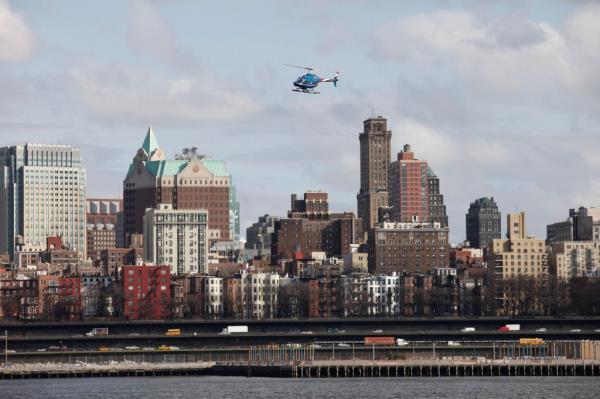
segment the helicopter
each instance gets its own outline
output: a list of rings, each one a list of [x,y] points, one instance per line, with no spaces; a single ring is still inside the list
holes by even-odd
[[[319,83],[326,82],[332,82],[336,88],[339,77],[339,72],[335,73],[334,77],[330,78],[322,78],[317,75],[313,72],[315,69],[311,67],[307,67],[287,64],[283,64],[286,66],[298,68],[307,70],[307,73],[297,78],[293,83],[296,88],[291,91],[309,94],[319,94],[319,92],[315,90]]]

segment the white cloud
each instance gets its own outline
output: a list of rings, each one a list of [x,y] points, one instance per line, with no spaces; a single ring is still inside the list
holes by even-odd
[[[25,22],[21,14],[12,10],[8,0],[0,0],[0,61],[5,60],[20,60],[27,59],[30,55],[33,45],[34,37],[32,32]]]
[[[133,0],[130,14],[127,37],[127,43],[133,54],[146,58],[154,63],[161,63],[180,70],[190,72],[198,72],[203,66],[193,49],[180,47],[177,37],[169,22],[161,13],[157,3],[149,0]]]
[[[89,111],[101,119],[111,122],[131,122],[135,124],[145,124],[151,121],[171,122],[181,124],[220,120],[234,120],[260,110],[260,106],[250,98],[235,90],[219,85],[214,79],[205,77],[201,82],[191,78],[162,79],[153,75],[139,74],[132,71],[120,70],[109,76],[100,72],[73,71],[71,75],[75,85]]]
[[[518,14],[510,15],[488,20],[463,10],[444,10],[430,13],[407,16],[382,25],[376,30],[373,54],[378,58],[404,61],[409,60],[439,70],[441,64],[446,71],[454,71],[465,81],[481,92],[490,92],[507,97],[515,97],[525,94],[543,94],[562,89],[575,94],[584,93],[600,100],[600,71],[597,67],[600,55],[600,4],[589,4],[576,9],[569,17],[564,27],[557,28],[545,22],[533,20]]]

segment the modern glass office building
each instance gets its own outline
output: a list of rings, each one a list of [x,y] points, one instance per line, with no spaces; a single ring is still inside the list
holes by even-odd
[[[85,200],[86,172],[81,163],[80,149],[66,145],[26,144],[0,148],[0,253],[9,253],[13,259],[17,249],[25,251],[38,251],[46,249],[46,239],[50,236],[59,236],[66,248],[80,252],[80,258],[85,257],[86,243],[86,204]]]

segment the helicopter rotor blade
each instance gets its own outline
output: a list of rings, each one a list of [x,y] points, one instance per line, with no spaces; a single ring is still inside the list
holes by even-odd
[[[309,71],[313,71],[314,69],[315,68],[300,66],[288,64],[283,64],[283,65],[291,67],[294,67],[307,70]]]

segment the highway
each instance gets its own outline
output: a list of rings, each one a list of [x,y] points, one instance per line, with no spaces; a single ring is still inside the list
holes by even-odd
[[[362,342],[365,336],[392,336],[396,338],[401,338],[409,342],[442,342],[455,341],[464,343],[475,342],[511,341],[515,342],[522,338],[541,338],[548,341],[593,340],[600,340],[600,331],[590,330],[583,330],[579,332],[561,331],[547,331],[543,332],[529,331],[514,331],[508,332],[486,331],[465,332],[455,331],[407,331],[400,329],[389,329],[377,334],[369,330],[357,330],[333,333],[305,331],[292,333],[288,332],[253,332],[237,334],[199,333],[183,333],[177,336],[170,336],[163,334],[111,334],[104,336],[96,336],[90,337],[78,334],[74,336],[56,335],[9,336],[8,341],[9,348],[19,351],[35,351],[53,346],[74,349],[94,350],[101,346],[124,348],[128,346],[149,347],[157,347],[161,345],[171,345],[183,348],[211,348],[274,344],[283,345],[290,343],[308,344],[318,342],[333,342],[337,343],[354,342]]]

